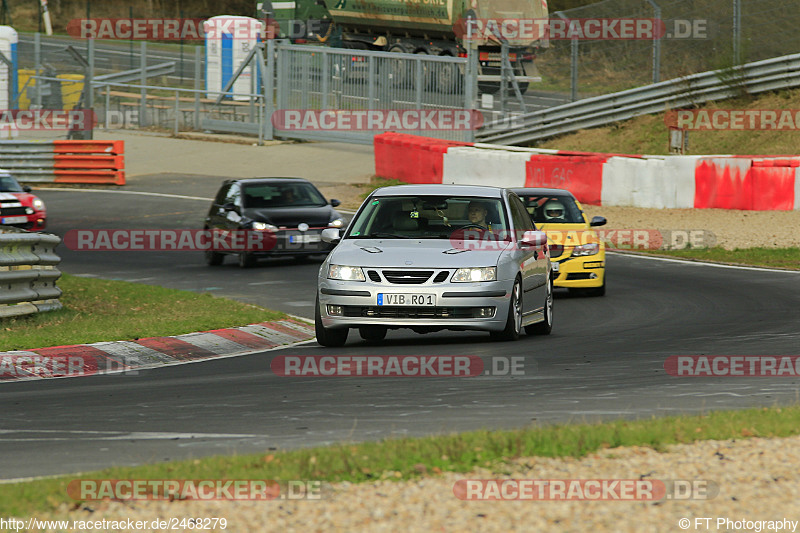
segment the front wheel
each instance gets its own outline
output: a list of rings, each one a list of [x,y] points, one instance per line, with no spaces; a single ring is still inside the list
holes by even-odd
[[[320,305],[319,298],[317,298],[315,308],[315,331],[317,342],[321,345],[327,347],[342,347],[346,342],[349,331],[348,328],[337,329],[325,328],[321,321]]]
[[[530,325],[525,327],[526,334],[531,335],[548,335],[551,333],[553,320],[553,280],[548,280],[544,305],[543,310],[544,320],[538,323]]]
[[[511,296],[505,329],[500,332],[492,332],[491,337],[497,340],[508,341],[513,341],[518,340],[521,332],[522,314],[522,298],[521,283],[517,278],[512,289]]]
[[[241,268],[250,268],[256,265],[257,260],[253,254],[245,252],[240,252],[238,255],[238,263]]]

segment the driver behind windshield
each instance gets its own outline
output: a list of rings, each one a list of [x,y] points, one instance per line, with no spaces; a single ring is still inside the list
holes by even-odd
[[[471,224],[479,226],[485,229],[490,229],[490,224],[485,220],[489,210],[483,202],[475,201],[471,201],[468,206],[468,218]]]

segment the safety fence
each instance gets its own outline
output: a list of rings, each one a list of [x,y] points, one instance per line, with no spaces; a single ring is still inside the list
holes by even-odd
[[[800,156],[653,156],[593,153],[510,147],[479,143],[453,143],[430,138],[392,133],[386,133],[375,137],[375,171],[378,176],[416,183],[477,184],[507,187],[555,187],[569,190],[582,202],[592,205],[625,206],[660,208],[712,208],[750,210],[800,210]]]
[[[54,250],[62,240],[58,236],[44,233],[32,233],[15,228],[0,226],[0,318],[19,316],[60,309],[62,306],[59,299],[63,291],[55,285],[62,273],[56,267],[61,260]]]
[[[47,142],[31,141],[0,141],[0,167],[13,173],[22,183],[60,183],[125,185],[124,158],[124,141],[57,140]]]

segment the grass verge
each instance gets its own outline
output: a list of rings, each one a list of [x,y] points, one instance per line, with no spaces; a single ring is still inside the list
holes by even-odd
[[[749,437],[784,437],[800,433],[800,406],[757,408],[740,411],[717,411],[699,415],[648,419],[632,421],[620,420],[606,423],[550,426],[512,431],[481,431],[425,438],[394,439],[376,443],[344,444],[329,447],[234,457],[224,456],[134,467],[108,469],[98,472],[20,483],[0,485],[0,515],[24,517],[36,512],[53,510],[61,504],[72,506],[81,504],[67,497],[66,486],[73,479],[270,479],[278,481],[305,480],[364,482],[379,479],[413,479],[429,473],[452,472],[468,472],[478,467],[489,467],[502,474],[506,460],[522,457],[580,457],[609,448],[624,446],[646,446],[662,452],[670,444],[690,443],[702,440],[722,440]]]
[[[407,185],[410,183],[395,179],[390,179],[377,176],[373,176],[368,184],[358,184],[359,187],[363,188],[364,192],[360,194],[360,199],[363,201],[375,190],[379,188],[398,185]]]
[[[641,250],[645,252],[670,257],[685,258],[695,260],[731,264],[800,270],[800,248],[765,248],[761,247],[729,250],[719,247],[702,249],[668,250]]]
[[[64,291],[61,300],[65,308],[61,310],[18,318],[0,319],[0,351],[19,350],[53,346],[182,334],[205,330],[237,326],[284,318],[285,314],[210,295],[128,282],[83,278],[64,274],[57,284]]]

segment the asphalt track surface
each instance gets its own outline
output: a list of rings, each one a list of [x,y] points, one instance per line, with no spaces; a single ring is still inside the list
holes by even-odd
[[[523,427],[536,424],[618,418],[631,418],[796,403],[800,386],[796,378],[679,378],[666,375],[663,363],[669,355],[799,355],[800,273],[728,268],[615,254],[608,257],[609,289],[604,298],[577,298],[557,290],[554,329],[550,337],[522,337],[517,343],[494,343],[483,333],[445,332],[423,335],[401,330],[389,333],[386,343],[370,346],[353,333],[344,349],[325,349],[312,342],[278,351],[143,371],[134,376],[102,376],[0,384],[0,479],[81,472],[114,465],[131,465],[219,454],[245,453],[398,436],[415,436],[454,431]],[[255,269],[241,270],[230,261],[218,268],[207,267],[198,252],[74,252],[61,247],[62,269],[70,274],[127,280],[218,294],[311,318],[319,261],[264,261]],[[524,375],[463,378],[284,378],[272,374],[269,363],[277,355],[472,355],[481,357],[490,368],[494,357],[524,357]],[[208,205],[207,201],[84,191],[41,191],[52,222],[50,230],[62,236],[68,229],[146,228],[199,228]],[[218,179],[196,177],[195,195],[211,196]],[[149,189],[144,179],[138,190]]]

